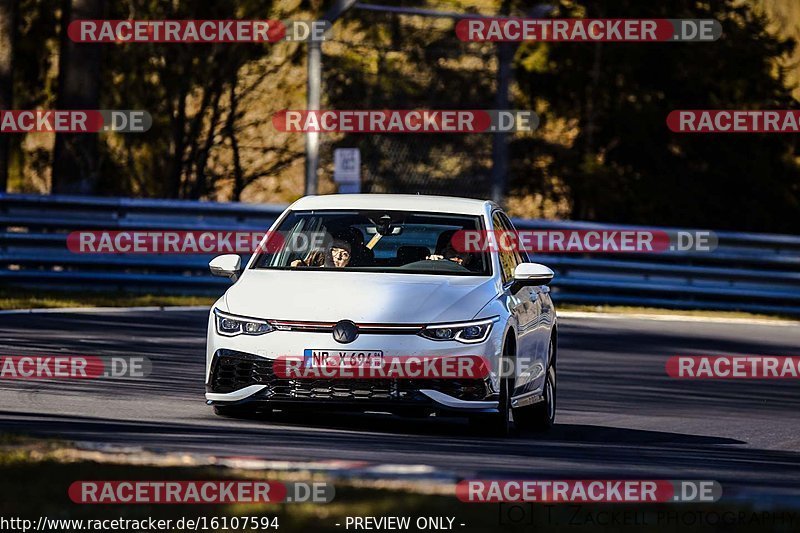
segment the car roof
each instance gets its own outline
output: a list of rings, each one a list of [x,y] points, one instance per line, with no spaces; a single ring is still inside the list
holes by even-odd
[[[290,209],[298,211],[313,210],[353,209],[362,210],[388,210],[479,215],[485,214],[488,206],[497,207],[492,201],[456,197],[421,195],[393,194],[332,194],[330,195],[308,196],[299,199],[291,205]]]

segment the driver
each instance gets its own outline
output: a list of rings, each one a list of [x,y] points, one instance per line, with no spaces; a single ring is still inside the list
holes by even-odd
[[[323,257],[318,251],[309,253],[305,260],[301,259],[294,260],[289,264],[293,267],[308,266],[342,268],[346,267],[350,261],[352,252],[350,244],[346,241],[334,238]]]

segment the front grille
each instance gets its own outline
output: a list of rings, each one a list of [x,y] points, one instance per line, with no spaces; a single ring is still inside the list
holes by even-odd
[[[390,400],[399,398],[408,399],[407,393],[401,396],[392,384],[392,380],[294,380],[292,392],[294,398],[323,399],[359,400]]]
[[[228,393],[252,385],[268,385],[271,389],[278,390],[289,387],[291,380],[278,379],[274,374],[271,360],[245,353],[226,350],[219,350],[216,354],[212,363],[210,382],[207,387],[209,392],[220,393]]]
[[[411,380],[405,379],[284,379],[276,377],[273,371],[271,360],[249,354],[227,350],[219,350],[216,355],[212,364],[210,381],[206,390],[215,393],[228,393],[252,385],[267,385],[262,395],[271,400],[295,400],[308,399],[357,401],[364,400],[410,401],[427,402],[427,397],[417,391],[420,389],[433,389],[462,400],[471,401],[485,400],[489,394],[486,384],[483,379],[464,379],[460,380],[440,379]]]

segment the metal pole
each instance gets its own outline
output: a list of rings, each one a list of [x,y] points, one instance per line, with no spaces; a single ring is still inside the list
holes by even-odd
[[[322,50],[320,41],[310,40],[308,44],[307,71],[307,110],[320,110],[321,75]],[[314,195],[318,193],[318,180],[317,171],[319,163],[319,132],[306,132],[305,195]],[[337,0],[325,15],[321,19],[332,24],[356,3],[356,0]]]
[[[320,110],[321,65],[321,42],[311,40],[308,44],[307,73],[307,110]],[[305,195],[317,195],[318,185],[317,172],[319,160],[319,132],[306,132]]]

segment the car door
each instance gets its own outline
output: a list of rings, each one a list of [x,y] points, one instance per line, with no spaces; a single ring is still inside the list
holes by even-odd
[[[535,363],[532,356],[536,353],[535,324],[537,313],[536,306],[538,301],[532,287],[526,286],[514,286],[514,270],[523,260],[519,251],[514,249],[507,250],[501,249],[498,252],[504,292],[506,293],[509,311],[516,320],[518,326],[517,337],[517,349],[515,369],[516,374],[515,395],[527,392],[527,376],[529,372],[528,367]],[[510,232],[514,231],[513,227],[501,211],[495,210],[492,216],[493,228],[498,232]]]

